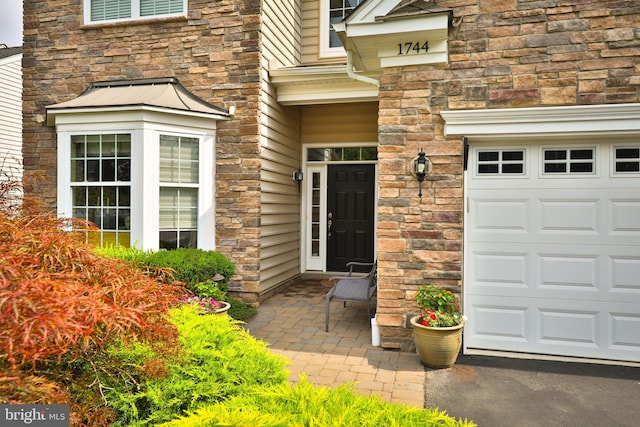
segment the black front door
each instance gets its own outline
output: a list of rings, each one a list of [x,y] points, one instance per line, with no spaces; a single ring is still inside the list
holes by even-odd
[[[375,180],[375,164],[358,164],[354,165],[328,165],[327,219],[327,271],[347,271],[346,263],[350,261],[369,262],[374,261],[374,212]]]

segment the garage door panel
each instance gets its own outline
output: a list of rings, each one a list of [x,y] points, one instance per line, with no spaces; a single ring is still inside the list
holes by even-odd
[[[473,258],[472,266],[476,280],[477,286],[489,285],[514,288],[515,287],[526,288],[528,267],[529,262],[527,253],[491,252],[479,252],[473,254]]]
[[[566,200],[540,199],[540,224],[539,228],[541,232],[551,232],[556,233],[565,232],[574,233],[579,232],[594,235],[598,234],[599,206],[598,199],[580,199]]]
[[[567,356],[623,360],[637,360],[637,354],[640,349],[640,317],[634,304],[616,303],[607,305],[614,311],[601,310],[603,304],[593,301],[585,301],[529,299],[527,305],[517,304],[511,299],[506,297],[476,297],[474,305],[466,310],[467,320],[464,331],[465,348],[473,348]]]
[[[610,205],[610,216],[611,220],[610,225],[610,232],[613,236],[628,237],[633,236],[637,238],[640,237],[640,199],[612,199],[609,201]]]
[[[624,256],[613,256],[609,257],[610,284],[613,292],[619,292],[627,294],[633,292],[637,298],[640,298],[640,255],[635,257],[626,255]]]
[[[504,233],[511,232],[520,235],[527,233],[527,213],[530,209],[528,205],[529,200],[525,199],[515,199],[476,198],[475,201],[474,211],[479,214],[473,217],[475,218],[474,230],[484,232],[494,232],[499,231]]]
[[[547,290],[555,291],[563,289],[573,291],[578,290],[588,292],[597,292],[598,274],[599,267],[598,256],[594,255],[573,255],[539,254],[540,288],[544,293]]]
[[[467,311],[467,321],[465,325],[465,336],[470,338],[479,337],[495,341],[501,341],[521,343],[526,343],[528,334],[527,329],[529,322],[529,306],[514,306],[511,301],[505,301],[502,305],[500,298],[477,298],[478,303],[473,306],[470,311]]]
[[[604,245],[572,245],[514,244],[488,243],[481,246],[487,251],[468,251],[465,259],[467,275],[473,278],[473,282],[465,281],[465,292],[469,295],[509,295],[515,298],[537,298],[547,296],[554,298],[564,298],[580,300],[598,300],[603,302],[632,302],[640,304],[640,248],[623,246],[613,249]],[[524,251],[528,246],[529,252]]]
[[[543,144],[531,143],[526,146],[526,169],[518,176],[478,173],[474,162],[479,151],[492,151],[479,143],[471,145],[470,166],[466,178],[464,310],[469,319],[465,328],[465,347],[640,362],[640,174],[620,174],[612,166],[612,143],[595,142],[593,174],[548,173],[544,167],[541,153],[552,144],[564,149],[559,141]]]
[[[561,345],[598,348],[598,326],[600,322],[598,319],[599,312],[590,310],[569,310],[564,308],[560,309],[540,309],[537,311],[538,333],[538,342],[553,345]]]
[[[568,194],[567,190],[549,189],[532,189],[525,192],[531,196],[523,199],[523,192],[496,190],[475,190],[469,199],[468,239],[473,241],[535,242],[543,240],[550,243],[566,243],[568,238],[573,243],[618,245],[622,244],[637,245],[640,238],[640,199],[621,198],[620,189],[607,189],[572,192],[578,194]],[[585,196],[598,196],[599,199]]]

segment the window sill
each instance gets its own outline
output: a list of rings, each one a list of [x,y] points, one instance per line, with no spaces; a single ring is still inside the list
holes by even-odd
[[[183,21],[185,22],[189,20],[185,14],[180,16],[156,17],[117,21],[103,22],[97,22],[80,25],[80,30],[91,30],[103,28],[108,28],[128,26],[135,26],[152,24]]]

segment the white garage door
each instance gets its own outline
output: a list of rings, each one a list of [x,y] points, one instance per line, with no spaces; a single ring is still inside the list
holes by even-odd
[[[466,178],[467,204],[465,223],[465,245],[464,309],[468,319],[465,334],[465,349],[497,350],[640,362],[640,143],[639,139],[613,142],[600,140],[565,143],[554,141],[503,145],[471,144]]]

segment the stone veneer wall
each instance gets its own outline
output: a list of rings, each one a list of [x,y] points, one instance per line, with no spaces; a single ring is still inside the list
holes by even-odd
[[[216,190],[217,250],[230,257],[236,265],[238,281],[245,292],[257,292],[259,281],[259,259],[260,161],[259,157],[260,39],[261,12],[259,0],[189,0],[189,18],[152,20],[127,23],[84,26],[82,16],[83,1],[31,0],[24,3],[24,89],[23,148],[25,173],[45,176],[49,179],[41,191],[49,205],[56,206],[56,130],[45,123],[46,106],[76,98],[96,81],[168,77],[176,77],[191,92],[212,104],[225,108],[236,106],[236,114],[231,121],[219,122],[216,142],[217,168]]]
[[[413,345],[408,317],[418,311],[414,302],[415,290],[420,285],[435,283],[459,291],[462,285],[463,197],[462,142],[460,138],[446,138],[443,131],[444,123],[439,113],[443,110],[533,107],[640,102],[640,3],[636,1],[600,0],[596,1],[542,0],[438,0],[437,5],[454,9],[453,25],[449,32],[449,65],[385,68],[381,77],[379,127],[379,177],[378,236],[379,282],[377,319],[384,347],[411,350]],[[417,181],[410,173],[411,161],[422,147],[433,162],[433,171],[424,184],[422,201],[418,197]]]

